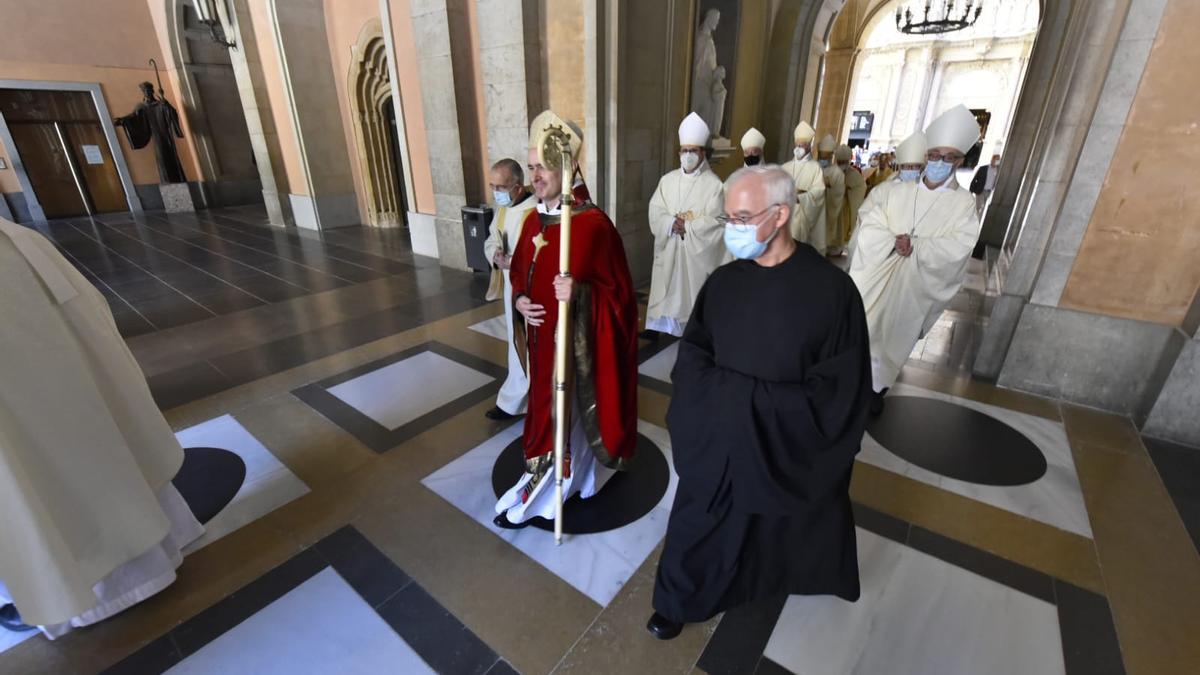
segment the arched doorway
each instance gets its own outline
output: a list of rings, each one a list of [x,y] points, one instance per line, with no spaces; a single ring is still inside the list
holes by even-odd
[[[349,75],[349,93],[360,167],[368,210],[368,224],[379,227],[404,227],[407,209],[399,147],[399,132],[393,99],[386,47],[379,21],[373,21],[364,27],[353,49],[354,56]]]

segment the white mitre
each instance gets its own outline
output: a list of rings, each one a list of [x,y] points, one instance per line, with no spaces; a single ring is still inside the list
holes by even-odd
[[[834,152],[837,146],[836,142],[832,135],[826,134],[821,140],[819,144],[819,151],[823,153]]]
[[[933,121],[925,130],[926,141],[929,148],[952,147],[965,154],[979,139],[980,129],[974,116],[964,105],[960,104],[945,112]]]
[[[755,149],[762,149],[765,145],[766,139],[764,135],[755,128],[751,127],[741,138],[740,144],[743,150]]]
[[[802,121],[794,128],[794,141],[799,142],[811,141],[815,135],[815,130],[806,121]]]
[[[708,126],[702,118],[695,112],[691,112],[681,123],[678,128],[679,145],[684,146],[705,146],[710,136],[710,131]]]
[[[906,164],[924,164],[926,160],[927,145],[925,133],[917,131],[902,141],[895,149],[895,164],[899,165]]]

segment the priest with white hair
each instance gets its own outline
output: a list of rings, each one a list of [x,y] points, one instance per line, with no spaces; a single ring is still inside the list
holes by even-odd
[[[792,178],[796,188],[796,201],[789,225],[789,230],[793,238],[800,242],[811,244],[821,252],[824,248],[823,214],[825,191],[825,184],[822,169],[812,154],[815,135],[815,131],[807,122],[801,121],[794,130],[794,142],[793,159],[784,164],[782,168]]]
[[[659,332],[681,337],[696,297],[707,278],[727,257],[723,239],[724,228],[718,223],[723,201],[723,184],[705,161],[710,129],[695,111],[684,119],[678,128],[680,167],[663,176],[649,204],[649,223],[654,240],[654,257],[646,320],[646,338],[657,338]]]
[[[845,197],[845,175],[836,163],[834,157],[838,145],[832,135],[827,134],[820,142],[818,152],[818,162],[821,167],[825,188],[823,224],[820,228],[820,246],[815,243],[818,237],[813,237],[813,245],[819,253],[830,255],[837,253],[841,247],[839,225]]]
[[[961,286],[980,227],[973,196],[956,182],[955,173],[981,133],[976,120],[967,108],[960,104],[939,116],[925,131],[928,148],[925,168],[918,182],[900,182],[872,194],[863,207],[849,272],[863,297],[870,337],[874,398],[871,412],[882,412],[884,394],[895,381],[919,337],[934,323]]]
[[[744,160],[744,166],[753,166],[761,164],[763,160],[763,149],[765,146],[766,138],[760,131],[752,127],[742,136],[740,143],[742,149]]]

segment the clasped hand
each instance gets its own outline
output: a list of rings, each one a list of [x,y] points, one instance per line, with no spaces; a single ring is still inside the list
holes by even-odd
[[[895,243],[894,250],[903,257],[907,257],[911,255],[913,249],[910,235],[905,234],[895,236]]]
[[[515,307],[524,317],[530,326],[539,326],[544,324],[546,312],[543,305],[535,304],[528,296],[522,295],[515,301]],[[560,275],[554,279],[555,300],[559,302],[567,302],[573,299],[575,288],[573,277]]]

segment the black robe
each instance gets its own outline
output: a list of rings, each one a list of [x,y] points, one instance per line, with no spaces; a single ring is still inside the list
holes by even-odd
[[[118,118],[115,122],[124,129],[130,144],[134,149],[140,149],[153,141],[161,182],[166,184],[186,182],[186,177],[180,162],[174,139],[183,137],[178,114],[174,107],[164,99],[140,102],[129,116]]]
[[[782,264],[767,269],[752,261],[737,261],[717,269],[701,290],[682,339],[672,377],[674,392],[667,417],[679,482],[658,571],[653,601],[655,611],[677,622],[701,622],[728,608],[754,600],[784,594],[831,594],[854,601],[860,594],[854,525],[848,491],[853,462],[865,430],[871,387],[868,333],[861,298],[851,279],[807,245],[802,245]]]

